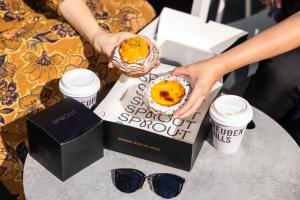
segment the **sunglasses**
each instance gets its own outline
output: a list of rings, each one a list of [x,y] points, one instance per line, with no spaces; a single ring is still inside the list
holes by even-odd
[[[120,169],[115,169],[111,170],[113,182],[117,189],[123,192],[128,193],[132,193],[143,187],[146,178],[150,186],[150,189],[158,195],[164,198],[172,198],[177,196],[181,192],[185,179],[176,175],[172,174],[164,173],[158,173],[147,176],[142,172],[135,169],[124,168]]]

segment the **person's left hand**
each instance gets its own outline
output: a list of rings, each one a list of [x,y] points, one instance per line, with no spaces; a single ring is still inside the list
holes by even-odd
[[[92,44],[96,50],[97,51],[104,54],[108,57],[110,62],[109,62],[108,66],[111,68],[113,68],[113,64],[111,63],[111,59],[114,49],[123,41],[129,38],[135,37],[136,35],[132,33],[128,32],[111,33],[107,33],[103,31],[98,31],[94,37]]]
[[[113,68],[114,67],[112,61],[111,63],[112,55],[114,50],[120,43],[129,38],[135,37],[138,35],[129,32],[109,33],[107,33],[103,31],[98,31],[95,36],[92,42],[94,47],[99,53],[103,53],[108,57],[109,61],[108,67],[111,68]],[[149,41],[147,42],[153,43],[150,39],[144,36],[140,36],[144,38]],[[157,67],[160,65],[160,61],[158,60],[155,67]]]

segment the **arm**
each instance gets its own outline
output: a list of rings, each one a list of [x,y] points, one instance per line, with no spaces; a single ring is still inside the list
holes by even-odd
[[[254,37],[233,49],[218,56],[218,60],[224,63],[224,67],[221,67],[224,74],[246,65],[252,63],[272,57],[284,53],[288,51],[296,48],[300,46],[300,12],[295,14],[286,20]]]
[[[134,37],[134,34],[128,32],[112,33],[108,33],[101,29],[100,28],[91,12],[83,0],[65,0],[59,5],[59,9],[64,18],[79,32],[81,36],[83,36],[86,40],[90,42],[97,51],[106,54],[110,58],[114,48],[124,40],[131,37]],[[112,63],[109,63],[109,67],[112,67]]]
[[[92,43],[93,38],[98,30],[99,30],[99,27],[91,12],[84,2],[83,0],[65,0],[60,4],[59,8],[62,15],[77,31],[82,36],[88,41]],[[105,31],[100,31],[103,32]]]
[[[184,74],[190,76],[193,81],[194,85],[193,91],[187,103],[179,110],[175,113],[174,117],[184,118],[194,113],[208,94],[215,82],[217,81],[225,74],[243,66],[281,54],[300,46],[300,13],[297,13],[280,23],[270,28],[245,42],[226,52],[212,58],[190,65],[176,69],[172,74],[177,75]]]

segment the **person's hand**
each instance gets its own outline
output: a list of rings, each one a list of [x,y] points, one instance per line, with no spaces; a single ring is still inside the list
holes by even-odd
[[[260,0],[262,4],[264,4],[267,8],[271,8],[272,6],[272,2],[273,0]],[[281,8],[281,0],[274,0],[275,5],[276,5],[277,8]]]
[[[94,37],[92,44],[96,50],[97,51],[104,54],[108,57],[109,61],[108,67],[111,68],[113,68],[114,67],[112,62],[111,61],[112,55],[114,50],[120,43],[129,38],[135,37],[138,35],[128,32],[110,33],[106,33],[106,32],[99,30]],[[151,43],[153,42],[148,38],[144,36],[140,36],[142,37],[149,41]],[[157,67],[160,65],[160,61],[158,60],[155,67]]]
[[[172,75],[185,75],[189,76],[192,80],[192,92],[187,102],[179,110],[174,113],[173,117],[178,118],[185,118],[196,112],[196,111],[201,105],[203,101],[207,96],[211,90],[213,86],[220,78],[223,75],[219,67],[219,63],[214,64],[214,61],[210,59],[203,61],[190,65],[182,67],[176,68],[172,73]]]
[[[136,35],[132,33],[128,32],[111,33],[107,33],[103,31],[98,31],[95,35],[93,39],[92,44],[96,50],[97,51],[106,55],[108,58],[110,62],[109,61],[108,67],[113,68],[113,64],[111,63],[111,59],[114,49],[123,41],[129,38],[135,37]]]

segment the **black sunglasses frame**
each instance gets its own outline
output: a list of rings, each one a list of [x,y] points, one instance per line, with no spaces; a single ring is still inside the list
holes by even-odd
[[[168,173],[154,173],[147,176],[142,172],[139,170],[131,168],[119,168],[117,169],[112,169],[111,172],[112,180],[115,186],[117,187],[116,184],[116,175],[122,170],[129,170],[134,172],[140,174],[143,178],[139,185],[139,187],[135,190],[131,192],[127,192],[130,193],[132,193],[138,191],[136,190],[142,189],[146,179],[151,189],[155,194],[156,194],[162,197],[156,190],[155,183],[152,181],[156,178],[155,177],[162,175],[170,175],[179,178],[180,182],[181,185],[182,183],[182,186],[175,197],[181,193],[183,186],[185,182],[185,179],[177,175]],[[122,192],[124,192],[123,190]]]

